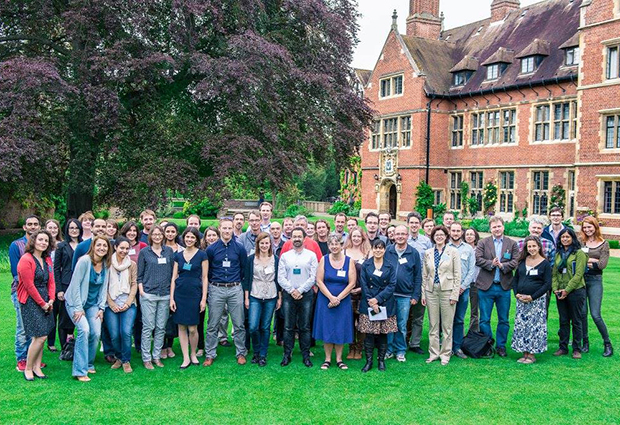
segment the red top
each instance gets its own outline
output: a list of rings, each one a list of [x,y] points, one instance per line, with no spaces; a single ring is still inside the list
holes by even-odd
[[[130,259],[135,262],[137,263],[138,261],[139,253],[140,251],[148,246],[146,243],[142,242],[137,242],[139,243],[135,245],[131,247],[130,246],[129,255]]]
[[[26,252],[21,258],[18,264],[17,269],[18,277],[17,296],[20,303],[25,304],[28,298],[31,297],[39,306],[43,307],[46,303],[40,295],[34,284],[34,280],[36,268],[36,261],[32,254]],[[50,301],[55,299],[55,284],[53,272],[53,266],[51,257],[48,256],[45,260],[49,276],[48,281],[48,293]]]
[[[320,261],[322,257],[322,253],[319,246],[317,242],[312,239],[306,236],[303,244],[304,248],[314,252],[317,257],[317,262],[321,262]],[[281,250],[280,257],[286,252],[294,248],[291,239],[286,241]]]

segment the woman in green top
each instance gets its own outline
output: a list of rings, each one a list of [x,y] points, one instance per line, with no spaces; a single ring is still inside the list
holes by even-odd
[[[559,335],[560,339],[559,348],[553,355],[557,356],[568,355],[568,344],[570,336],[570,327],[572,322],[573,338],[573,359],[581,359],[581,352],[583,317],[583,310],[586,297],[584,274],[588,259],[586,254],[581,250],[581,246],[574,231],[566,226],[558,235],[558,246],[552,276],[552,288],[557,298],[557,304],[560,321]]]

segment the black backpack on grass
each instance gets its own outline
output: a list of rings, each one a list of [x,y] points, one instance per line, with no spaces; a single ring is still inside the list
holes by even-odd
[[[472,358],[491,358],[495,356],[494,339],[481,332],[478,332],[470,329],[469,331],[463,340],[461,348],[466,355]]]
[[[60,360],[67,361],[71,361],[73,360],[74,350],[75,340],[73,339],[69,339],[71,340],[66,341],[62,348],[59,358]]]

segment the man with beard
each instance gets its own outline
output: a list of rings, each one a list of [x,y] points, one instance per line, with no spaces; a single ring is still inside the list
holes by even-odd
[[[295,340],[295,327],[298,326],[300,348],[303,356],[303,364],[307,367],[313,367],[310,358],[311,332],[311,316],[314,293],[313,288],[315,283],[318,261],[314,252],[304,248],[305,232],[302,227],[298,227],[293,230],[291,237],[293,249],[282,254],[279,264],[278,277],[279,283],[282,289],[282,308],[284,316],[284,355],[280,366],[287,366],[291,361],[291,356]]]

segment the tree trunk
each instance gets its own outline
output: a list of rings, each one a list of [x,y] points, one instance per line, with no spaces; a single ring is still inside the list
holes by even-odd
[[[67,203],[67,218],[75,218],[84,212],[88,211],[92,211],[95,185],[96,165],[97,151],[99,143],[92,138],[84,137],[73,141],[70,148],[70,158],[68,178]]]

